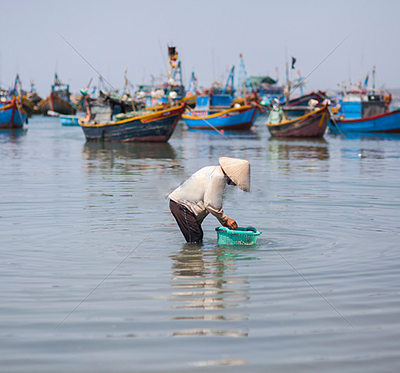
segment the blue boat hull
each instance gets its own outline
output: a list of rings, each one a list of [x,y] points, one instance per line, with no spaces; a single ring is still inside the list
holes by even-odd
[[[236,110],[228,110],[223,112],[219,115],[197,116],[188,114],[182,116],[188,128],[193,129],[213,129],[213,127],[218,129],[231,130],[248,130],[253,124],[257,114],[257,108],[250,108],[242,111]]]
[[[378,115],[371,117],[356,119],[346,120],[342,120],[330,121],[328,125],[331,133],[363,132],[366,133],[400,133],[400,110],[390,112]]]
[[[60,117],[61,124],[64,126],[79,126],[79,119],[82,119],[82,117],[76,116],[62,115],[58,116]]]
[[[15,129],[22,128],[24,123],[26,122],[26,114],[20,110],[19,110],[14,106],[8,107],[10,108],[6,108],[6,104],[2,109],[0,106],[0,128],[5,129]]]

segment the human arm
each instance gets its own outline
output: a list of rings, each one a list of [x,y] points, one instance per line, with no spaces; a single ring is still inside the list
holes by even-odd
[[[225,224],[223,224],[224,226],[229,228],[233,230],[236,230],[238,227],[237,222],[234,220],[230,218],[229,217]]]

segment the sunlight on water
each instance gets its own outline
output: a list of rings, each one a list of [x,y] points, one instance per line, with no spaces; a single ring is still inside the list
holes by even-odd
[[[322,140],[277,140],[269,138],[267,129],[261,126],[244,133],[225,133],[231,141],[212,131],[187,131],[182,123],[168,144],[130,144],[86,143],[80,127],[61,127],[58,118],[37,117],[31,120],[25,131],[0,131],[1,181],[1,282],[2,306],[0,311],[1,351],[0,363],[4,372],[156,372],[221,371],[228,368],[230,372],[395,372],[399,364],[400,225],[399,221],[400,193],[400,136],[391,135],[341,137],[327,134]],[[252,192],[247,194],[233,187],[226,188],[224,211],[242,226],[253,226],[263,231],[254,247],[222,247],[217,245],[217,220],[210,215],[204,222],[205,242],[200,246],[186,244],[169,211],[167,195],[200,167],[217,164],[219,155],[246,158],[251,162]]]

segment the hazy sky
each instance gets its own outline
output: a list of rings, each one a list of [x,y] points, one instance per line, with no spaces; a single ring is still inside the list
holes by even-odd
[[[78,91],[92,79],[97,84],[97,73],[59,36],[61,35],[97,70],[116,88],[123,88],[125,67],[128,72],[128,78],[133,84],[150,83],[151,75],[158,77],[165,73],[166,44],[176,45],[182,63],[184,83],[188,82],[191,72],[195,71],[201,86],[207,86],[214,80],[225,79],[229,68],[234,64],[238,72],[239,54],[243,54],[248,75],[274,75],[278,66],[280,82],[285,81],[285,61],[295,56],[297,60],[294,72],[300,71],[303,77],[308,75],[350,34],[348,38],[307,80],[305,91],[335,89],[339,83],[362,80],[375,64],[377,85],[392,88],[400,87],[398,40],[400,36],[400,1],[396,0],[273,1],[265,0],[203,0],[199,1],[183,0],[130,0],[89,0],[60,1],[56,0],[0,0],[0,21],[2,33],[0,48],[0,86],[9,87],[18,72],[25,89],[29,89],[30,80],[34,80],[37,89],[42,96],[47,96],[56,71],[63,82],[70,84],[72,91]]]

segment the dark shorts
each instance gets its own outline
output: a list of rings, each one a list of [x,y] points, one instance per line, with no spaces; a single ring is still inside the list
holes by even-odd
[[[170,199],[170,210],[187,242],[190,243],[201,243],[203,238],[203,232],[200,224],[198,223],[194,214],[184,206]]]

